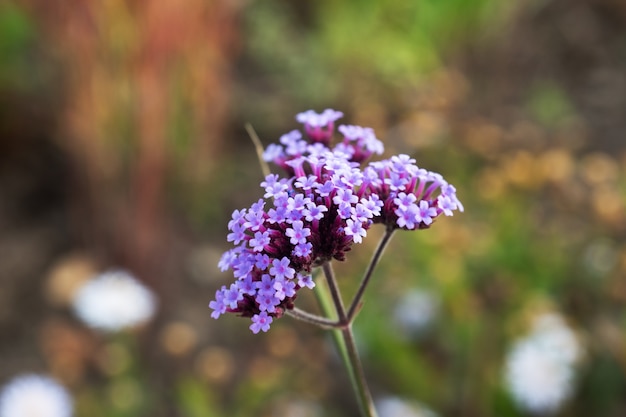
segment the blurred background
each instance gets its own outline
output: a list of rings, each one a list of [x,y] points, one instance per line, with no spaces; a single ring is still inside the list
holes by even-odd
[[[334,108],[346,113],[341,122],[373,127],[386,148],[385,157],[404,152],[415,157],[419,166],[440,172],[456,187],[466,213],[439,220],[431,230],[396,234],[367,293],[365,305],[355,327],[366,371],[382,416],[517,416],[551,414],[566,416],[626,416],[626,3],[620,0],[431,1],[321,0],[110,0],[98,2],[2,0],[0,9],[0,384],[26,371],[51,375],[72,394],[76,416],[218,416],[356,416],[356,402],[327,333],[287,317],[277,321],[268,334],[252,335],[248,320],[229,315],[213,321],[207,306],[217,288],[233,279],[217,269],[232,210],[247,207],[261,196],[261,171],[244,123],[251,123],[266,146],[297,126],[293,116],[303,110]],[[71,304],[78,288],[95,274],[114,268],[125,268],[154,293],[159,305],[154,318],[141,326],[114,332],[94,331],[76,316]],[[346,297],[352,292],[382,232],[375,229],[338,269]],[[537,334],[554,333],[547,349],[525,349]],[[300,306],[316,312],[315,299],[302,295]],[[574,351],[565,364],[554,351]]]

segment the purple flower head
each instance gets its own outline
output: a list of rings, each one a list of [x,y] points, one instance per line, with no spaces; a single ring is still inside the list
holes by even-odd
[[[283,169],[286,175],[269,174],[260,184],[264,192],[263,197],[248,208],[234,211],[228,225],[227,241],[235,245],[224,253],[218,264],[220,271],[232,270],[235,282],[218,290],[209,305],[213,319],[225,313],[235,313],[253,320],[250,329],[255,333],[269,330],[271,323],[293,307],[299,289],[315,287],[311,273],[313,269],[333,260],[343,261],[353,245],[362,243],[371,225],[382,224],[389,228],[408,230],[427,229],[439,215],[449,216],[464,209],[453,188],[440,174],[418,167],[409,155],[399,155],[362,166],[365,159],[383,152],[383,146],[372,129],[353,125],[341,125],[338,129],[342,136],[336,146],[331,146],[336,121],[344,114],[329,108],[320,114],[310,110],[296,115],[297,120],[304,125],[305,136],[297,129],[280,137],[280,144],[268,145],[263,157]]]

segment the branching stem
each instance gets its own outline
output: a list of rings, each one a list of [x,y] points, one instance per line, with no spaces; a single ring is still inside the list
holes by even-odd
[[[377,247],[367,268],[360,284],[348,310],[345,307],[330,260],[326,262],[321,266],[326,279],[327,291],[316,291],[319,300],[324,314],[331,316],[330,305],[335,307],[336,319],[316,315],[296,308],[286,311],[287,314],[295,318],[318,326],[325,329],[331,329],[337,346],[347,370],[359,404],[363,417],[377,417],[372,397],[367,384],[363,368],[357,350],[352,325],[362,304],[362,299],[366,288],[380,259],[394,232],[395,227],[388,227]],[[328,298],[328,292],[332,301]]]
[[[382,255],[394,232],[395,228],[391,227],[388,227],[383,237],[379,243],[374,253],[362,280],[347,313],[347,321],[352,323],[361,306],[363,295],[372,275],[374,270],[378,263]]]

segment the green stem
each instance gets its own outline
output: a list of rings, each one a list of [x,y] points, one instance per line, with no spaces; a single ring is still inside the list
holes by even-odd
[[[341,340],[339,348],[344,364],[347,370],[361,410],[363,417],[377,417],[377,415],[371,394],[368,388],[364,372],[356,346],[352,329],[352,323],[348,321],[345,309],[330,262],[326,262],[322,267],[325,275],[327,284],[331,294],[338,318],[339,323],[345,323],[345,326],[340,330],[333,330],[334,334],[340,333],[336,338]]]
[[[325,329],[339,329],[343,327],[341,323],[337,320],[335,320],[309,313],[296,307],[286,310],[284,313],[294,318],[308,323],[313,324]]]
[[[361,302],[363,295],[375,268],[377,265],[384,251],[392,236],[395,229],[394,227],[387,227],[385,234],[379,243],[374,253],[362,280],[351,304],[346,317],[348,322],[352,323],[361,306]]]

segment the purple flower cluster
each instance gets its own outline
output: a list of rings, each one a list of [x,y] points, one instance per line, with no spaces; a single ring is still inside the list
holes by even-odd
[[[455,188],[446,182],[441,175],[416,167],[415,160],[406,155],[400,155],[362,167],[362,163],[373,154],[383,154],[383,146],[371,128],[341,124],[337,129],[344,138],[331,149],[335,121],[344,115],[340,112],[328,108],[320,114],[310,110],[297,115],[296,120],[303,123],[307,141],[299,130],[294,130],[280,137],[280,144],[268,145],[263,158],[283,168],[287,175],[282,178],[275,174],[269,174],[260,185],[265,191],[264,197],[247,209],[235,210],[228,225],[229,232],[227,240],[236,246],[223,254],[218,267],[223,271],[232,270],[236,281],[228,287],[224,286],[216,292],[216,298],[210,304],[213,319],[229,311],[252,319],[251,330],[255,333],[268,330],[274,318],[281,317],[286,309],[292,309],[298,290],[304,287],[314,288],[311,269],[333,259],[343,260],[353,244],[362,242],[372,224],[381,223],[390,228],[411,230],[428,228],[439,215],[451,216],[455,210],[463,211],[463,206],[457,198]]]

